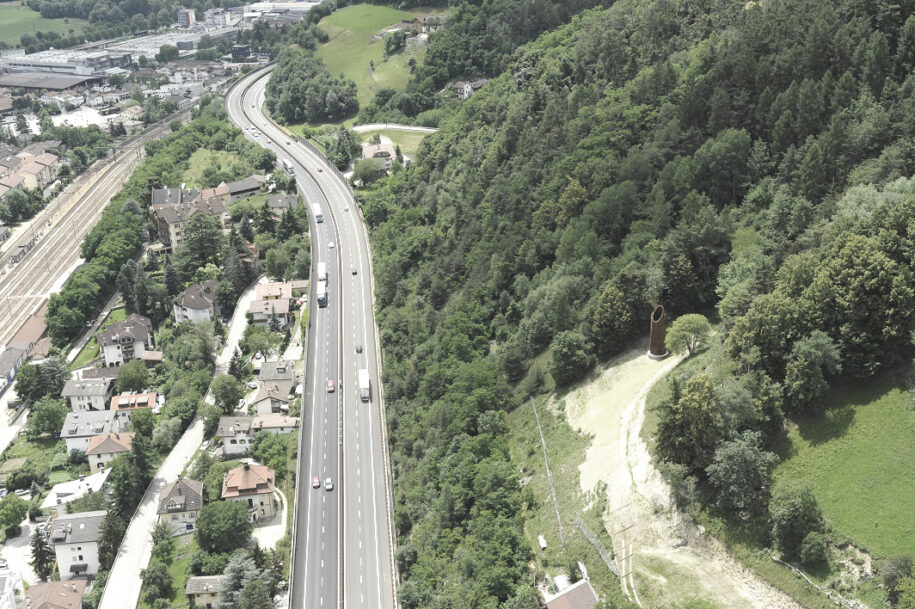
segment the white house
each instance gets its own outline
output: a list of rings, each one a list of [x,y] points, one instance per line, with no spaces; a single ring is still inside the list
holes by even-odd
[[[118,425],[115,412],[105,410],[102,411],[71,412],[67,414],[59,436],[65,440],[68,453],[73,450],[84,452],[88,449],[90,441],[94,436],[118,431]]]
[[[96,473],[106,470],[111,461],[118,456],[130,452],[135,432],[115,432],[95,436],[89,442],[86,452],[86,456],[92,473]]]
[[[203,504],[202,495],[204,484],[200,481],[180,478],[162,488],[157,513],[159,522],[168,522],[175,530],[186,531],[193,530]]]
[[[152,350],[153,346],[152,334],[152,321],[145,317],[134,313],[127,317],[124,321],[113,323],[97,335],[98,342],[103,351],[106,365],[110,366],[119,365],[132,359],[140,358],[143,352]]]
[[[41,505],[41,509],[54,509],[58,506],[69,503],[92,493],[101,491],[110,472],[110,469],[99,473],[86,476],[82,476],[78,479],[60,483],[54,485]]]
[[[17,573],[5,567],[0,567],[0,609],[17,609],[18,602],[23,598],[23,586],[21,576]]]
[[[275,515],[278,502],[274,496],[275,488],[275,472],[265,465],[251,464],[247,463],[227,472],[224,477],[221,496],[224,500],[239,502],[244,505],[252,521],[271,518]]]
[[[261,383],[257,392],[251,403],[251,405],[257,414],[262,415],[289,411],[290,404],[294,387],[293,383],[278,381]]]
[[[61,393],[61,397],[66,398],[72,412],[99,411],[106,410],[112,395],[114,384],[113,379],[97,378],[99,379],[67,380]]]
[[[61,579],[65,580],[80,576],[97,575],[99,568],[98,541],[100,527],[108,511],[93,511],[74,514],[61,515],[50,524],[50,540],[54,547]]]
[[[189,322],[195,324],[205,321],[210,321],[215,318],[219,311],[217,306],[215,292],[217,283],[216,279],[189,285],[178,297],[173,300],[173,307],[176,323]]]
[[[235,456],[247,454],[254,442],[256,434],[260,431],[265,431],[276,434],[286,434],[295,432],[298,428],[299,419],[282,414],[267,414],[257,416],[221,417],[217,428],[216,437],[222,439],[224,456]]]

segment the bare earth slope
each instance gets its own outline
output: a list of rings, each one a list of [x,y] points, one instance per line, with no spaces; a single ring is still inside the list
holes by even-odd
[[[799,605],[730,558],[718,542],[703,533],[683,514],[673,506],[670,490],[659,474],[639,433],[644,420],[646,396],[651,386],[674,368],[682,358],[672,357],[659,362],[653,361],[642,351],[633,351],[613,361],[596,380],[566,395],[566,417],[572,427],[593,438],[585,460],[580,467],[580,480],[583,492],[593,491],[599,482],[606,482],[609,509],[604,517],[606,527],[612,536],[617,567],[623,576],[623,590],[634,601],[643,606],[655,606],[657,600],[677,602],[699,597],[720,607],[743,607],[763,609],[800,609]]]

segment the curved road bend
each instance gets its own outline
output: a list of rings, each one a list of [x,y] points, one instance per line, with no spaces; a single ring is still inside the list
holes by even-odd
[[[372,269],[366,233],[350,192],[321,157],[288,137],[261,113],[268,72],[255,72],[240,80],[225,97],[230,118],[252,138],[255,129],[260,135],[254,140],[293,163],[298,186],[307,203],[320,205],[324,222],[311,224],[313,264],[327,262],[329,302],[326,308],[311,307],[309,342],[304,385],[302,433],[298,476],[290,609],[353,608],[393,609],[395,590],[391,533],[390,504],[378,385],[380,362],[374,319]],[[374,394],[369,404],[359,401],[355,371],[368,368]],[[310,487],[313,476],[333,478],[337,487],[331,492]],[[339,384],[337,393],[326,393],[326,379],[335,379]],[[363,345],[362,353],[355,353],[356,345]],[[310,303],[317,303],[312,289]],[[339,440],[342,417],[342,448]]]

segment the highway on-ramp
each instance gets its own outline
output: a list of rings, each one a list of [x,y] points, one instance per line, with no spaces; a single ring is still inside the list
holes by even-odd
[[[230,119],[245,130],[246,135],[292,163],[299,190],[308,205],[319,205],[323,219],[319,224],[311,214],[312,269],[321,261],[327,265],[328,306],[318,308],[315,295],[316,281],[312,281],[299,454],[289,604],[291,609],[352,608],[395,609],[391,502],[380,383],[380,356],[374,317],[372,268],[367,233],[348,186],[321,154],[286,134],[263,115],[262,110],[269,70],[249,74],[234,85],[225,98]],[[371,401],[361,402],[357,389],[357,369],[368,368],[372,386]],[[322,482],[329,477],[334,481],[334,490],[326,491]],[[327,392],[328,379],[338,384],[335,393]],[[312,477],[320,479],[321,488],[312,488]]]

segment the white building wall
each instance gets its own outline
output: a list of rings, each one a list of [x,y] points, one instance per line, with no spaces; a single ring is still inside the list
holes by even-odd
[[[223,438],[223,453],[228,456],[242,455],[247,454],[250,448],[254,443],[254,436],[236,435],[235,437],[229,438]]]
[[[81,542],[72,544],[55,544],[55,552],[58,562],[58,568],[61,580],[66,580],[74,578],[69,568],[74,564],[83,563],[89,565],[85,574],[90,575],[97,575],[99,568],[98,546],[96,542]]]
[[[92,436],[84,436],[86,437],[71,438],[67,437],[65,439],[68,455],[73,450],[85,452],[88,448]]]
[[[173,307],[175,318],[177,323],[181,323],[185,321],[195,324],[211,320],[210,309],[191,309],[174,304]]]

